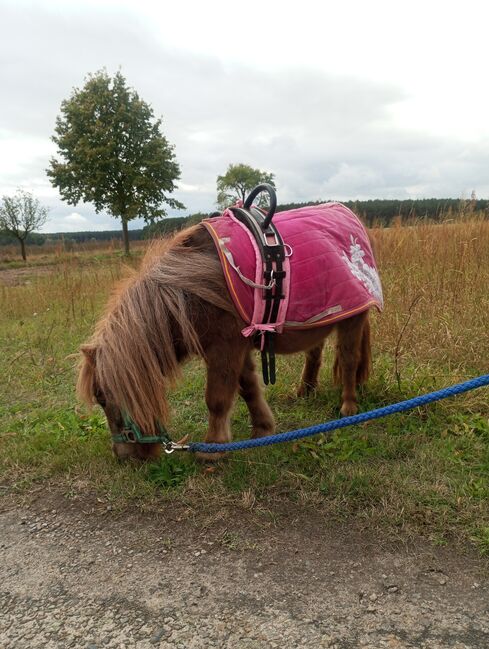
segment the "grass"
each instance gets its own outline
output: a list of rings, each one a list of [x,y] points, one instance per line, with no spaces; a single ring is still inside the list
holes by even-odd
[[[299,501],[337,519],[354,520],[390,536],[404,538],[420,533],[436,543],[471,540],[481,551],[489,554],[489,401],[486,388],[420,409],[297,443],[238,453],[213,471],[202,469],[189,456],[175,454],[153,465],[121,465],[112,458],[103,415],[77,405],[73,390],[75,361],[71,355],[90,333],[114,282],[124,273],[123,262],[118,256],[105,257],[98,251],[84,262],[61,259],[49,274],[32,275],[28,283],[10,286],[0,286],[0,480],[6,492],[29,490],[34,484],[55,481],[63,484],[67,492],[93,490],[119,508],[130,503],[149,508],[171,499],[218,508],[222,502],[246,502],[250,506],[278,501]],[[486,333],[489,303],[489,222],[471,220],[435,226],[381,229],[372,231],[387,299],[385,313],[372,319],[375,363],[373,378],[360,394],[363,410],[404,399],[487,372],[489,338]],[[338,416],[338,394],[329,381],[333,350],[328,347],[319,392],[307,399],[294,398],[302,358],[279,359],[279,383],[266,389],[280,432],[321,422]],[[199,440],[205,430],[204,371],[197,361],[185,367],[183,382],[171,396],[174,437],[187,433]],[[232,418],[235,439],[250,435],[246,408],[239,400]]]

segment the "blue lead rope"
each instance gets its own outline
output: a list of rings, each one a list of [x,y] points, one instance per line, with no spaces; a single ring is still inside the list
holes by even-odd
[[[256,439],[250,439],[221,444],[213,443],[191,443],[187,449],[191,452],[204,452],[208,453],[240,450],[265,446],[284,442],[288,442],[322,433],[330,432],[338,429],[401,412],[421,406],[478,388],[489,385],[489,373],[482,376],[424,395],[355,415],[346,417],[310,427],[273,435]]]

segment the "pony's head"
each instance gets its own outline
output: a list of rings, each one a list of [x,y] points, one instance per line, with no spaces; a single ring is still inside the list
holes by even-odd
[[[77,389],[78,395],[86,402],[91,405],[98,405],[104,410],[112,440],[112,448],[115,455],[120,459],[134,458],[144,460],[157,459],[160,454],[160,443],[139,443],[128,428],[128,421],[132,422],[138,421],[137,427],[147,435],[153,435],[152,415],[148,415],[149,409],[145,409],[139,416],[132,414],[129,421],[128,409],[132,407],[134,412],[138,412],[142,408],[146,408],[150,404],[126,405],[131,400],[121,396],[119,390],[124,388],[121,381],[114,393],[106,382],[107,374],[111,375],[112,371],[117,372],[117,368],[99,371],[105,362],[103,350],[103,345],[90,344],[81,346],[81,358]],[[166,404],[165,393],[162,389],[160,393],[158,421],[166,417]]]
[[[209,303],[227,310],[231,309],[219,263],[212,244],[207,247],[203,228],[196,226],[178,234],[171,241],[162,241],[152,246],[146,254],[140,270],[135,272],[116,289],[89,343],[82,346],[77,391],[80,398],[89,404],[99,404],[105,412],[112,437],[114,453],[120,458],[152,459],[160,455],[161,443],[141,443],[138,437],[157,438],[167,423],[169,412],[167,397],[168,389],[179,376],[182,361],[190,355],[202,355],[201,342],[195,327],[196,313]]]

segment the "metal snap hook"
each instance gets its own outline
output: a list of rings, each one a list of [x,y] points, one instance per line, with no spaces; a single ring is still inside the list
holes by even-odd
[[[164,445],[164,450],[165,454],[169,455],[173,453],[175,451],[188,451],[190,447],[188,444],[181,444],[173,442],[168,443]]]

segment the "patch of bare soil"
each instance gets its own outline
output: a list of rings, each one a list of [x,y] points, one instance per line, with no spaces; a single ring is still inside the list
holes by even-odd
[[[0,269],[0,282],[7,286],[13,286],[22,285],[28,283],[33,276],[46,275],[53,273],[56,267],[52,265],[47,265],[45,266],[37,266],[18,268],[12,268]]]
[[[0,517],[0,646],[6,649],[34,647],[137,648],[212,648],[327,647],[332,649],[369,648],[480,648],[489,646],[489,582],[486,566],[475,554],[426,545],[388,547],[358,529],[343,528],[323,518],[319,512],[303,511],[298,504],[272,510],[223,508],[219,511],[199,511],[181,504],[150,515],[133,512],[115,512],[94,497],[72,500],[46,491],[30,504],[5,500]]]

